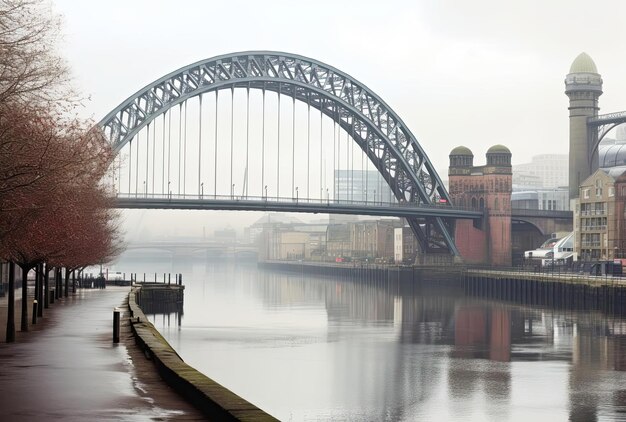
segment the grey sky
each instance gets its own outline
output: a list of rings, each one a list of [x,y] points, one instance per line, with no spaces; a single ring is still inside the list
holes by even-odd
[[[503,143],[511,149],[514,163],[527,162],[532,155],[545,152],[566,153],[568,146],[568,112],[563,80],[573,59],[583,50],[591,55],[604,79],[604,94],[600,99],[601,113],[626,110],[626,56],[620,50],[626,6],[623,1],[533,0],[504,2],[495,0],[363,1],[319,1],[315,2],[267,1],[216,2],[212,1],[131,1],[81,2],[69,0],[55,0],[56,9],[64,16],[64,39],[62,50],[73,70],[78,88],[92,99],[87,105],[87,113],[98,120],[136,90],[167,73],[192,62],[224,53],[247,50],[275,50],[295,53],[314,58],[345,71],[379,94],[406,122],[444,179],[450,149],[460,144],[468,146],[476,156],[475,163],[483,163],[485,150],[492,144]]]

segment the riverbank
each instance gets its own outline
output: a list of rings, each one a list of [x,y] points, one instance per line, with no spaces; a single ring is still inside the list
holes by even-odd
[[[459,288],[468,296],[488,298],[522,304],[574,309],[587,309],[613,313],[626,313],[626,277],[596,276],[581,273],[563,272],[536,272],[521,268],[475,268],[463,266],[400,266],[357,263],[338,263],[291,261],[264,261],[257,263],[260,268],[276,271],[338,277],[364,282],[378,282],[383,281],[397,283],[399,288],[404,288],[418,281],[445,287]]]
[[[83,290],[57,301],[49,308],[31,331],[23,333],[18,331],[16,343],[0,344],[0,410],[3,420],[30,421],[57,419],[68,421],[103,420],[205,420],[204,416],[180,397],[159,379],[142,369],[141,350],[136,347],[129,327],[122,331],[122,344],[112,344],[112,310],[125,301],[129,288],[113,287],[105,290]]]
[[[374,264],[351,262],[340,263],[326,262],[287,261],[266,260],[258,262],[257,267],[275,271],[283,271],[337,277],[357,279],[364,281],[377,281],[410,282],[416,279],[426,277],[431,281],[438,282],[443,285],[460,286],[460,277],[464,267],[425,266],[391,265]]]
[[[462,275],[463,288],[467,296],[480,297],[528,305],[543,306],[560,309],[581,309],[596,310],[607,313],[626,314],[626,280],[622,277],[600,276],[592,276],[587,274],[511,271],[507,271],[492,269],[465,269]]]
[[[134,287],[128,295],[128,307],[129,315],[125,318],[134,333],[136,341],[146,357],[153,363],[152,371],[158,373],[164,381],[210,418],[217,420],[250,421],[275,421],[275,418],[247,401],[185,363],[169,344],[146,318],[137,302],[137,296],[142,288]],[[156,288],[169,289],[175,286],[161,285],[163,286],[151,286],[152,289]]]

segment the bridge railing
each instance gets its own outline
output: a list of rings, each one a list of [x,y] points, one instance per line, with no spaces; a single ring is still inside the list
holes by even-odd
[[[190,194],[178,194],[172,193],[168,194],[138,193],[121,193],[117,192],[115,198],[126,199],[146,199],[176,201],[180,200],[199,201],[205,201],[209,202],[216,201],[237,201],[285,203],[307,204],[316,205],[336,205],[397,208],[398,207],[429,209],[445,209],[469,211],[481,211],[468,207],[461,207],[452,205],[449,203],[429,204],[410,202],[404,202],[398,201],[392,202],[374,199],[370,200],[360,200],[336,199],[329,197],[325,199],[316,198],[290,197],[236,195]]]

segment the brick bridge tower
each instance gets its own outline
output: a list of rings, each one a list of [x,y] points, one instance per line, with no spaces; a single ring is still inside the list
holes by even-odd
[[[473,209],[484,210],[483,221],[458,220],[455,229],[455,242],[463,258],[467,263],[500,266],[510,266],[512,259],[511,226],[511,203],[512,181],[511,151],[501,144],[490,147],[486,154],[487,164],[483,166],[473,166],[473,153],[468,148],[461,146],[453,149],[450,154],[449,179],[449,191],[454,205]]]

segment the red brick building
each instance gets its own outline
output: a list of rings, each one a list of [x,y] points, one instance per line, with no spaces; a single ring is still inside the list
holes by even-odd
[[[487,163],[483,166],[473,166],[473,153],[467,147],[459,146],[450,152],[449,181],[449,190],[453,205],[486,211],[485,216],[480,222],[458,219],[455,230],[455,242],[463,258],[467,263],[500,266],[510,266],[512,257],[511,228],[511,203],[512,181],[511,151],[501,144],[490,147],[486,154]]]

